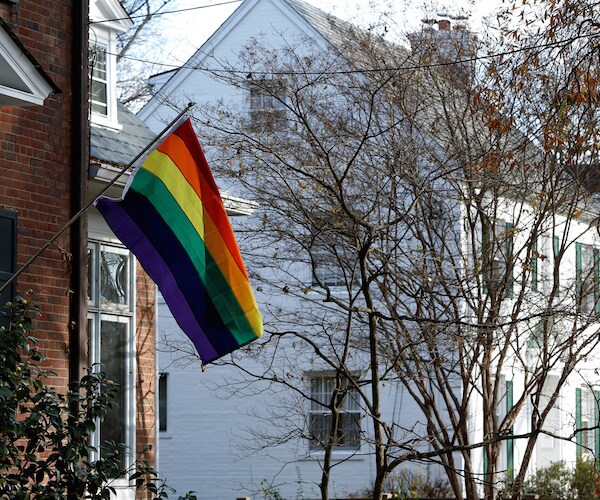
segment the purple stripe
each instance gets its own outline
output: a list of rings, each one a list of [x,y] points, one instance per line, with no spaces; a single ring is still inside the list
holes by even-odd
[[[174,317],[181,328],[192,341],[204,363],[217,359],[219,355],[210,343],[203,330],[197,321],[187,301],[179,288],[171,271],[160,255],[119,203],[106,199],[99,199],[96,205],[115,234],[136,256],[148,274],[158,286]]]

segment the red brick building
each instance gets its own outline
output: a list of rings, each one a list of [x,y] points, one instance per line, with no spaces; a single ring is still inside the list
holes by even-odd
[[[116,101],[114,46],[116,33],[126,29],[130,23],[118,0],[99,0],[70,2],[46,0],[0,0],[0,287],[41,248],[124,166],[148,143],[153,134]],[[123,387],[118,407],[93,439],[96,443],[112,437],[128,445],[123,465],[131,466],[138,450],[155,443],[154,287],[130,254],[114,237],[91,208],[44,250],[0,297],[4,303],[18,290],[32,289],[39,293],[42,315],[35,325],[47,363],[57,375],[51,382],[61,389],[79,379],[85,368],[95,363],[102,363],[103,369]],[[119,498],[133,498],[136,493],[126,474],[116,480]],[[151,450],[142,457],[152,463],[154,455]]]

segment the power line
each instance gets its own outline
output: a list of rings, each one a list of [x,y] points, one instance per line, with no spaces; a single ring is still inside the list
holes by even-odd
[[[158,11],[152,14],[150,14],[152,17],[189,11],[196,10],[213,7],[221,6],[234,3],[238,3],[244,0],[231,0],[223,2],[186,8],[178,9],[167,11],[162,12]],[[99,24],[118,21],[135,19],[139,18],[143,18],[147,17],[147,14],[142,14],[138,15],[131,15],[127,17],[107,19],[96,21],[92,21],[88,24]]]
[[[390,72],[409,71],[451,66],[459,64],[464,64],[504,57],[531,50],[543,50],[550,49],[562,46],[584,38],[600,38],[600,33],[589,33],[574,36],[567,39],[539,44],[530,45],[500,52],[456,60],[406,66],[401,66],[382,68],[375,68],[322,71],[302,71],[301,73],[307,75],[320,76],[352,74],[368,74]],[[244,75],[248,74],[248,70],[219,69],[186,64],[178,65],[157,62],[126,55],[121,58],[149,64],[157,64],[160,66],[175,69],[190,69],[194,71],[201,71],[219,74]],[[263,76],[286,76],[299,74],[300,72],[291,70],[283,71],[254,71],[253,69],[252,74]]]

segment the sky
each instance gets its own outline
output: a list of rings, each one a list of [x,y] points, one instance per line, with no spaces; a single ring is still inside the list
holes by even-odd
[[[377,21],[383,6],[391,14],[386,19],[392,31],[403,31],[399,28],[410,31],[419,29],[423,17],[433,17],[439,13],[448,13],[452,15],[470,14],[470,27],[476,31],[486,17],[501,0],[439,0],[434,7],[423,8],[425,2],[414,0],[397,1],[391,0],[305,0],[310,3],[338,17],[364,27]],[[169,10],[182,10],[181,12],[165,15],[163,22],[166,29],[164,33],[178,33],[177,37],[170,37],[163,52],[169,59],[172,64],[183,64],[226,19],[241,2],[226,0],[177,0],[169,6]]]

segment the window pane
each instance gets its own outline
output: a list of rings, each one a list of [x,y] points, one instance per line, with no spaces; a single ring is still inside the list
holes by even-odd
[[[126,403],[127,371],[126,363],[127,355],[127,324],[108,321],[101,321],[100,344],[101,351],[100,356],[101,368],[106,375],[107,379],[118,385],[118,391],[115,396],[113,403],[100,427],[100,441],[101,445],[107,441],[113,441],[117,443],[126,443]],[[123,453],[120,461],[122,470],[125,464]]]
[[[94,248],[88,248],[87,255],[88,284],[87,285],[87,296],[88,302],[95,302],[95,298],[94,287],[96,284],[96,280],[95,276],[96,272],[96,261]]]
[[[168,394],[167,392],[168,388],[167,386],[168,374],[162,372],[159,376],[158,394],[159,404],[159,430],[164,432],[167,431],[167,412]]]
[[[106,115],[108,109],[107,105],[108,101],[107,94],[107,77],[106,48],[98,46],[92,46],[90,49],[91,59],[90,64],[92,75],[92,79],[90,89],[91,106],[93,112]]]
[[[93,50],[92,73],[94,79],[101,80],[106,80],[106,49],[102,47],[98,46],[94,46],[92,50]]]
[[[14,257],[15,247],[14,234],[16,219],[14,216],[5,216],[4,213],[0,212],[0,242],[2,242],[0,245],[0,272],[10,273],[14,272]]]
[[[16,269],[16,223],[17,221],[15,212],[0,209],[0,287],[4,285],[12,276]],[[13,299],[15,294],[15,282],[0,294],[0,309],[4,309],[5,304]],[[8,324],[6,318],[0,317],[0,326]]]
[[[309,445],[310,449],[317,449],[323,446],[331,432],[332,415],[329,409],[322,405],[329,405],[335,388],[335,378],[331,376],[316,376],[311,378],[311,395],[312,399],[309,417],[309,431],[312,438]],[[360,409],[358,403],[358,393],[356,389],[350,388],[344,398],[337,431],[334,437],[336,447],[344,449],[358,449],[360,445]]]
[[[356,448],[359,446],[360,438],[359,430],[360,426],[358,415],[351,413],[342,413],[340,416],[340,428],[338,434],[337,446],[345,448]]]
[[[107,84],[104,82],[92,81],[91,90],[92,110],[99,113],[107,115]]]
[[[274,80],[263,79],[261,80],[255,80],[250,83],[250,111],[251,125],[260,128],[267,128],[274,130],[277,126],[285,124],[286,105],[286,92],[285,83],[281,80]]]
[[[128,305],[129,301],[129,260],[128,255],[106,251],[102,251],[100,255],[101,273],[101,300],[102,304]]]

